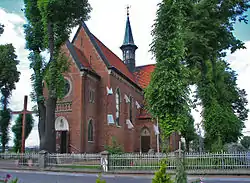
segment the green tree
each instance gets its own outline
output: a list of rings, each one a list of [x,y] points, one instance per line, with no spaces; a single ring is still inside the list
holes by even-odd
[[[2,135],[1,136],[1,141],[3,153],[5,151],[5,147],[8,142],[9,138],[8,134],[9,132],[9,127],[11,116],[10,110],[8,107],[10,97],[12,92],[15,88],[15,84],[19,81],[20,72],[18,72],[17,67],[18,63],[20,62],[16,59],[17,57],[15,53],[15,48],[11,45],[13,44],[8,44],[4,45],[0,45],[0,85],[1,97],[0,104],[1,102],[0,117],[0,123]]]
[[[247,149],[249,149],[250,145],[250,136],[244,136],[241,140],[241,142],[240,140],[241,145]]]
[[[62,97],[64,82],[62,73],[66,72],[68,68],[67,60],[63,57],[63,53],[61,53],[61,47],[68,39],[72,28],[80,24],[84,20],[88,19],[88,15],[91,9],[88,0],[56,0],[52,1],[42,0],[24,0],[25,6],[25,15],[28,21],[28,25],[25,26],[26,39],[27,43],[27,47],[31,52],[30,58],[31,62],[31,68],[33,69],[34,73],[32,77],[33,81],[34,95],[34,100],[38,103],[39,119],[39,133],[41,141],[40,148],[51,152],[55,152],[55,128],[54,130],[56,102],[58,98]],[[46,106],[45,108],[42,90],[42,81],[45,79],[48,90],[48,98],[46,102]],[[40,52],[45,49],[49,50],[49,61],[43,64]]]
[[[247,118],[248,114],[246,95],[245,91],[239,89],[236,83],[237,77],[234,71],[230,68],[226,62],[221,60],[217,61],[216,72],[216,85],[210,81],[210,86],[206,86],[207,89],[210,89],[210,96],[208,104],[203,110],[203,115],[204,119],[203,121],[206,132],[205,137],[206,138],[205,142],[207,150],[212,148],[210,147],[218,147],[218,144],[222,143],[221,146],[227,143],[236,142],[238,141],[238,138],[242,136],[242,130],[244,127],[244,122]],[[208,78],[212,78],[212,68],[211,64],[207,64],[208,66]]]
[[[22,126],[23,114],[20,114],[16,120],[15,119],[15,123],[12,127],[12,131],[14,134],[14,151],[17,152],[21,152],[22,135]],[[34,120],[31,114],[26,114],[25,137],[25,139],[27,139],[34,125]]]
[[[237,39],[233,34],[234,24],[238,21],[242,21],[247,22],[247,18],[243,13],[250,7],[249,0],[230,0],[226,1],[220,0],[204,0],[191,2],[186,11],[189,16],[186,16],[186,22],[185,45],[188,53],[186,59],[187,66],[195,73],[191,80],[197,85],[197,96],[201,101],[203,109],[202,113],[206,140],[208,149],[217,144],[219,139],[220,139],[223,145],[226,142],[237,140],[241,135],[241,131],[243,126],[243,122],[247,117],[248,110],[246,108],[246,96],[244,90],[240,90],[236,84],[236,74],[227,70],[230,70],[229,66],[225,66],[223,59],[226,55],[225,51],[229,49],[233,52],[240,48],[244,48],[243,42]],[[234,128],[229,127],[232,124]]]
[[[145,96],[147,103],[147,108],[154,117],[158,117],[161,130],[164,136],[167,137],[174,131],[180,131],[182,127],[182,122],[186,119],[189,109],[188,103],[189,89],[188,90],[189,81],[188,83],[189,72],[183,61],[185,57],[184,38],[183,30],[185,29],[184,24],[185,13],[184,15],[185,1],[164,0],[159,5],[159,7],[156,20],[152,34],[153,36],[152,51],[156,58],[156,67],[151,77],[151,81],[145,92]]]
[[[190,142],[194,140],[196,135],[194,125],[194,121],[193,117],[190,112],[188,116],[187,114],[187,118],[181,123],[183,123],[182,127],[180,131],[182,136],[184,137],[186,145],[186,151],[189,152],[190,146]]]
[[[187,180],[187,175],[185,171],[184,160],[183,158],[179,157],[177,159],[177,167],[176,172],[175,183],[185,183],[189,182]]]

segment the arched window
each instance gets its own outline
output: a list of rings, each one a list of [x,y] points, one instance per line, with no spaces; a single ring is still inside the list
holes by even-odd
[[[133,109],[132,110],[133,106],[133,99],[131,95],[129,98],[130,102],[129,109],[129,118],[132,123],[133,115],[133,111],[132,113]]]
[[[116,100],[116,124],[119,125],[121,124],[119,122],[120,118],[120,100],[121,102],[120,98],[121,98],[119,87],[116,91],[116,96],[115,94]]]
[[[93,120],[91,120],[93,119],[89,120],[88,127],[88,140],[89,142],[93,142],[94,140],[93,127]]]

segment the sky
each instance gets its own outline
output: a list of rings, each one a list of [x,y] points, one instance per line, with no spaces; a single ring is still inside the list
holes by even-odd
[[[152,55],[149,51],[152,38],[151,33],[154,22],[158,4],[161,0],[104,0],[106,1],[88,0],[93,9],[90,15],[92,17],[86,23],[92,33],[97,37],[116,54],[121,58],[122,54],[121,50],[119,48],[122,44],[125,30],[126,14],[126,9],[127,5],[130,5],[130,18],[135,44],[139,47],[136,53],[136,66],[156,63]],[[27,58],[29,52],[25,48],[25,42],[23,29],[23,25],[25,22],[24,14],[21,10],[23,7],[23,0],[0,0],[0,23],[5,24],[5,29],[4,33],[0,38],[0,44],[12,43],[16,49],[16,53],[20,62],[18,69],[21,73],[20,81],[17,83],[16,88],[13,92],[10,104],[10,108],[13,110],[22,110],[23,106],[23,101],[24,95],[29,95],[32,90],[30,79],[32,72],[29,68],[29,62]],[[247,97],[250,102],[250,84],[248,84],[248,79],[250,75],[250,25],[236,24],[234,33],[237,37],[245,42],[247,49],[239,50],[233,54],[228,56],[227,59],[231,66],[238,74],[238,84],[240,88],[245,88],[249,96]],[[26,141],[26,146],[33,146],[39,144],[37,121],[36,117],[36,123],[30,135]],[[197,124],[202,120],[198,112],[193,111],[193,115]],[[247,121],[245,131],[250,131],[250,121]],[[30,111],[34,104],[29,99],[28,108]],[[70,38],[72,38],[76,30],[74,28]],[[13,145],[12,139],[8,145]],[[13,115],[12,124],[15,118]],[[250,15],[250,11],[246,12]],[[12,133],[10,137],[14,137]]]

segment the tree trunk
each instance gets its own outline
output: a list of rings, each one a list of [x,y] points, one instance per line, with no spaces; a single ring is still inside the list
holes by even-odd
[[[190,141],[186,140],[185,139],[186,143],[186,152],[189,152],[190,145]]]
[[[46,106],[45,108],[44,103],[40,102],[38,102],[39,119],[38,128],[39,132],[40,146],[40,150],[43,150],[45,147],[45,128],[46,112]]]
[[[55,114],[56,104],[57,100],[56,97],[54,97],[50,95],[47,101],[46,108],[46,115],[45,130],[45,134],[44,149],[50,153],[55,153],[56,151],[56,141],[55,124]]]
[[[55,123],[55,117],[56,103],[57,101],[55,83],[54,81],[50,81],[50,86],[48,87],[49,93],[48,99],[47,99],[46,103],[46,107],[45,130],[45,134],[44,139],[45,137],[44,144],[44,149],[50,153],[55,153],[56,151],[56,142]],[[47,26],[48,32],[49,49],[50,57],[48,65],[49,68],[50,63],[54,61],[54,51],[55,47],[54,42],[54,37],[53,24],[50,22],[48,22],[48,28]]]

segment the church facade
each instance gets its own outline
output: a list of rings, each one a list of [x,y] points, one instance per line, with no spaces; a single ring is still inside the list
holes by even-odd
[[[150,75],[154,70],[155,64],[136,67],[135,56],[137,47],[134,42],[129,16],[128,14],[127,19],[124,40],[121,49],[123,56],[122,60],[117,56],[96,37],[90,31],[84,22],[80,25],[72,41],[67,41],[63,49],[70,62],[70,67],[68,72],[64,74],[66,84],[64,98],[57,102],[55,127],[56,133],[56,149],[58,153],[94,153],[103,151],[107,145],[111,145],[114,138],[125,152],[148,152],[149,149],[157,149],[156,135],[154,129],[154,122],[144,108],[144,100],[143,89],[150,83]],[[177,147],[178,139],[177,135],[170,137],[170,145],[173,151]]]

